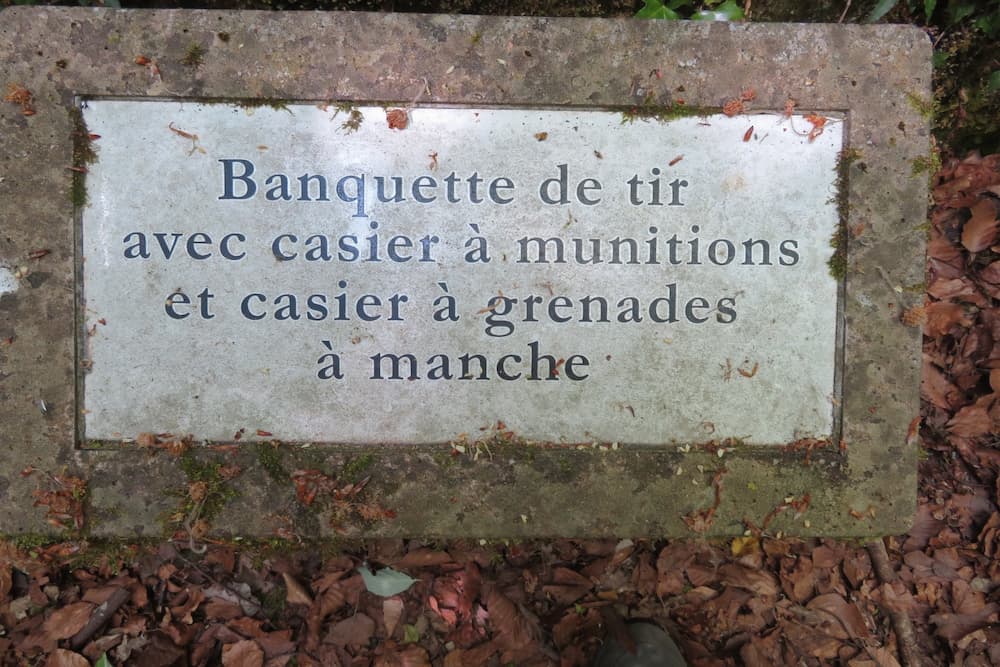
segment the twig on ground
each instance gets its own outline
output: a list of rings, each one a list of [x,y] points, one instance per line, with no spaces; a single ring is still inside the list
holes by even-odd
[[[847,13],[850,9],[852,0],[847,0],[843,11],[838,19],[838,23],[843,23]]]
[[[90,640],[110,619],[113,614],[130,598],[131,594],[127,588],[118,588],[107,600],[97,607],[86,625],[70,639],[70,648],[77,650],[86,645]]]
[[[922,663],[915,637],[913,626],[908,614],[904,611],[890,608],[889,611],[897,639],[898,649],[903,667],[921,667]],[[884,543],[881,539],[865,545],[869,554],[876,574],[882,584],[892,584],[897,578],[895,571],[890,563]]]

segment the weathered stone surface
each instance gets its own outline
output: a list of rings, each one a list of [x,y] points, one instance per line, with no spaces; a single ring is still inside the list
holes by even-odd
[[[909,523],[914,503],[916,449],[906,430],[918,411],[919,331],[901,324],[900,313],[921,300],[926,182],[911,175],[910,162],[928,155],[928,119],[919,113],[930,87],[930,47],[920,30],[890,26],[803,26],[431,16],[16,8],[5,10],[0,35],[0,87],[20,86],[32,93],[33,116],[14,103],[0,104],[0,196],[4,203],[0,259],[0,402],[0,531],[45,531],[44,510],[28,506],[38,477],[17,474],[29,465],[51,471],[67,470],[89,479],[89,528],[94,534],[161,535],[188,479],[227,465],[224,477],[239,467],[242,474],[216,485],[239,494],[219,493],[212,522],[219,533],[269,535],[279,529],[314,535],[333,532],[330,517],[300,508],[288,473],[313,468],[338,478],[338,486],[372,475],[357,503],[391,508],[397,517],[364,524],[359,508],[329,507],[339,529],[375,535],[681,535],[689,532],[684,519],[710,518],[709,534],[735,534],[793,500],[797,509],[778,513],[769,528],[802,534],[865,535],[899,532]],[[834,422],[830,442],[770,442],[768,447],[685,437],[682,445],[567,448],[520,442],[502,430],[478,447],[470,442],[454,453],[446,442],[378,446],[241,444],[233,450],[203,447],[180,459],[100,441],[77,447],[85,408],[78,398],[92,315],[75,299],[80,280],[78,224],[95,208],[74,208],[89,187],[84,174],[66,168],[83,166],[87,130],[74,111],[80,98],[146,97],[255,104],[274,101],[429,104],[474,106],[622,108],[683,99],[687,106],[716,109],[751,87],[756,94],[749,111],[770,111],[775,119],[792,97],[801,111],[845,116],[839,207],[846,233],[846,274],[840,285],[839,354],[833,386]],[[152,202],[178,196],[159,182],[141,182]],[[793,182],[797,174],[769,167],[777,184]],[[268,390],[257,380],[242,378],[247,393]],[[715,513],[713,479],[723,481]],[[193,45],[204,51],[200,66],[191,58]],[[760,412],[769,413],[775,399],[760,400]],[[156,362],[169,367],[172,358],[160,353]]]

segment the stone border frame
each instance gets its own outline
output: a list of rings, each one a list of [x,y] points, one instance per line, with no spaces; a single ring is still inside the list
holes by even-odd
[[[921,30],[907,26],[801,25],[344,13],[16,8],[0,11],[0,89],[16,84],[31,91],[34,116],[9,101],[0,105],[0,267],[32,271],[0,305],[0,533],[51,532],[43,509],[28,507],[40,476],[18,474],[27,467],[79,475],[88,481],[86,531],[93,536],[162,537],[192,475],[220,463],[240,466],[242,474],[228,481],[211,523],[218,536],[257,535],[471,536],[489,538],[560,536],[694,536],[684,518],[709,524],[702,535],[742,535],[745,519],[774,533],[844,536],[892,535],[907,530],[915,510],[917,443],[912,433],[919,410],[921,331],[900,321],[904,310],[922,304],[927,186],[917,167],[930,165],[931,45]],[[388,447],[240,445],[236,447],[197,447],[180,461],[165,453],[76,448],[76,308],[75,206],[85,176],[67,168],[80,165],[83,129],[74,111],[79,99],[94,96],[216,99],[257,104],[283,100],[369,102],[405,100],[461,105],[616,107],[642,106],[645,88],[661,103],[682,96],[687,106],[717,109],[748,87],[757,91],[752,110],[781,110],[790,96],[801,110],[841,111],[847,115],[847,143],[839,179],[846,264],[842,303],[841,438],[825,448],[737,446],[720,457],[712,445],[568,449],[501,442],[456,457],[447,444]],[[298,505],[288,472],[316,467],[342,479],[371,475],[366,497],[394,511],[396,518],[368,523],[346,519],[335,532],[324,512]],[[160,76],[134,61],[141,54],[154,60]],[[37,248],[52,251],[41,259],[29,259]]]

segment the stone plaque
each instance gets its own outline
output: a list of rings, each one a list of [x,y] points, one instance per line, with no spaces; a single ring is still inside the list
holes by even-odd
[[[823,117],[821,135],[801,114],[695,115],[666,122],[605,111],[456,108],[389,109],[308,104],[258,108],[170,101],[88,100],[82,112],[89,131],[100,135],[88,177],[89,205],[82,210],[82,290],[87,368],[83,379],[86,439],[119,439],[143,432],[175,432],[225,442],[240,428],[263,429],[285,440],[366,443],[443,443],[501,420],[524,438],[548,442],[690,443],[717,437],[763,445],[832,437],[838,289],[828,267],[838,223],[835,198],[843,119]]]
[[[289,13],[17,7],[0,14],[0,533],[52,531],[45,509],[29,500],[72,475],[83,533],[98,536],[159,536],[185,530],[189,484],[205,480],[213,497],[204,516],[216,536],[641,536],[736,535],[751,527],[802,535],[868,536],[904,532],[915,510],[916,444],[909,435],[919,411],[920,335],[901,315],[922,302],[927,182],[912,168],[929,160],[930,43],[920,30],[906,26],[795,25],[338,13]]]

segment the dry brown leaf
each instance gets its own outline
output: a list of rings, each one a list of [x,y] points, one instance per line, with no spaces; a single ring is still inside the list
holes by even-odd
[[[928,304],[926,312],[927,319],[926,328],[927,335],[934,337],[946,334],[956,325],[967,327],[972,324],[972,320],[967,316],[963,305],[950,302],[941,301]]]
[[[774,632],[763,637],[751,636],[747,642],[740,649],[740,657],[746,667],[772,667],[783,662],[780,643],[781,638],[780,633]]]
[[[90,667],[90,662],[83,656],[72,651],[57,648],[53,652],[49,654],[48,658],[44,664],[47,667]]]
[[[972,282],[967,278],[942,278],[934,281],[928,288],[926,293],[938,300],[944,300],[955,299],[975,302],[980,300],[979,296]]]
[[[0,604],[5,603],[12,586],[12,574],[11,567],[9,563],[4,562],[0,564]]]
[[[964,225],[961,238],[963,246],[971,252],[980,252],[991,246],[996,239],[1000,221],[997,216],[997,207],[993,200],[988,198],[983,198],[971,208],[971,217]]]
[[[842,567],[845,576],[852,586],[856,589],[860,588],[864,580],[870,575],[872,567],[868,554],[862,549],[856,549],[844,559]]]
[[[224,645],[222,651],[222,663],[223,667],[263,667],[264,661],[264,653],[255,640],[243,640],[230,644]]]
[[[921,386],[921,394],[924,399],[945,410],[952,410],[954,406],[952,400],[961,400],[961,393],[955,385],[947,379],[937,366],[925,358],[923,366]]]
[[[926,504],[920,504],[917,509],[913,524],[903,545],[905,551],[921,550],[926,547],[930,539],[938,535],[945,526],[945,521],[932,515],[932,507]]]
[[[326,617],[346,605],[349,593],[347,580],[343,579],[344,572],[330,573],[313,583],[313,590],[317,592],[318,596],[311,606],[306,616],[306,649],[312,653],[320,643],[320,633]]]
[[[369,643],[375,630],[375,622],[369,617],[362,613],[358,613],[333,625],[323,641],[342,647],[353,646],[363,646]]]
[[[545,585],[542,589],[546,596],[550,598],[557,604],[563,606],[572,604],[584,597],[590,591],[590,587],[584,587],[565,585]]]
[[[768,571],[755,569],[736,563],[726,563],[719,568],[720,577],[725,584],[742,588],[753,592],[758,595],[771,597],[776,595],[779,589],[777,582],[772,574]]]
[[[641,553],[639,557],[632,575],[632,583],[638,593],[643,596],[651,595],[656,591],[657,583],[657,573],[655,568],[652,563],[652,556],[648,553]]]
[[[806,608],[812,611],[819,611],[828,614],[828,622],[839,623],[851,639],[867,639],[871,634],[856,604],[850,603],[837,593],[827,593],[814,598],[806,604]]]
[[[938,613],[930,616],[930,622],[936,626],[938,635],[950,641],[957,641],[969,634],[991,623],[996,622],[996,616],[1000,606],[996,603],[991,603],[975,614]]]
[[[204,590],[199,586],[192,586],[185,589],[184,594],[177,597],[178,603],[172,604],[170,610],[174,618],[186,624],[191,624],[193,621],[193,613],[205,600],[206,596]]]
[[[483,589],[490,622],[503,648],[510,649],[522,648],[528,646],[541,634],[536,620],[529,617],[524,610],[513,602],[492,584],[484,584]]]
[[[314,602],[312,597],[303,585],[299,583],[296,579],[286,572],[281,572],[282,576],[284,580],[286,588],[286,600],[288,604],[310,605]]]
[[[969,582],[959,579],[952,582],[952,607],[956,613],[969,615],[980,613],[985,606],[986,602],[985,596],[982,592],[973,590]]]
[[[553,571],[553,583],[543,586],[544,593],[560,604],[565,606],[573,603],[589,593],[593,587],[593,582],[588,578],[569,568],[559,567]]]
[[[565,585],[579,586],[589,588],[593,588],[593,583],[588,577],[584,576],[572,569],[564,567],[558,567],[553,570],[553,583]]]
[[[387,110],[386,115],[388,127],[391,129],[405,130],[408,126],[409,120],[406,110],[399,108]]]
[[[36,112],[33,105],[33,94],[27,89],[20,84],[12,83],[8,83],[7,93],[3,99],[9,102],[20,105],[23,116],[33,116]]]
[[[817,632],[815,627],[795,622],[788,622],[783,627],[786,641],[793,646],[798,653],[809,655],[825,661],[832,661],[838,657],[840,649],[845,643],[841,640],[822,632]]]
[[[49,638],[59,640],[70,638],[82,629],[92,615],[95,605],[87,602],[77,602],[54,611],[45,621],[43,627]]]
[[[978,275],[980,279],[992,284],[1000,284],[1000,260],[991,263],[981,270]]]
[[[834,548],[825,544],[815,548],[812,553],[812,560],[815,567],[821,569],[830,569],[836,567],[842,560],[844,556],[843,550],[839,548]]]
[[[203,632],[199,636],[190,648],[190,660],[192,664],[199,665],[205,664],[210,658],[215,657],[219,649],[219,645],[232,644],[245,640],[245,638],[225,625],[217,624],[212,624]]]
[[[206,619],[217,621],[227,621],[240,618],[245,613],[240,604],[218,599],[210,599],[200,608]]]
[[[661,598],[672,595],[680,594],[687,584],[684,574],[684,567],[694,560],[696,547],[689,543],[680,543],[665,546],[659,553],[656,564],[657,577],[656,586],[656,595]]]
[[[686,567],[684,571],[691,583],[695,588],[714,584],[719,580],[719,575],[716,566],[710,564],[704,565],[697,563],[692,563]],[[749,557],[746,553],[741,558]]]
[[[993,422],[986,407],[978,403],[963,407],[948,423],[947,427],[953,435],[970,438],[988,434],[992,432]]]
[[[266,660],[271,660],[275,658],[292,654],[296,648],[296,642],[292,640],[292,632],[290,628],[284,630],[267,633],[259,637],[254,638],[264,652]]]
[[[790,592],[790,597],[797,602],[801,603],[812,597],[817,578],[817,576],[811,559],[807,557],[802,557],[797,560],[795,567],[791,572],[782,574],[782,580],[791,584],[791,591],[786,587],[786,591]]]
[[[424,548],[418,548],[406,554],[394,565],[399,568],[414,568],[435,566],[453,562],[452,558],[447,552]]]
[[[603,620],[599,612],[593,608],[587,609],[585,613],[579,614],[575,608],[568,608],[552,629],[552,639],[556,647],[560,649],[580,643],[580,634],[591,630],[595,635],[598,629],[603,625]]]
[[[483,667],[495,653],[500,650],[497,640],[492,640],[476,646],[462,651],[460,657],[462,667]]]
[[[430,659],[426,650],[418,646],[410,645],[400,650],[395,644],[388,644],[382,654],[377,657],[374,663],[374,667],[431,667]],[[445,663],[447,665],[447,657]]]
[[[393,597],[383,600],[383,620],[386,630],[386,636],[391,638],[403,612],[404,604],[402,600],[397,597]]]
[[[865,649],[872,660],[853,660],[848,663],[849,667],[863,667],[866,663],[874,667],[900,667],[900,664],[893,652],[889,649],[884,647],[866,646]]]
[[[87,590],[84,594],[82,600],[97,605],[101,604],[123,589],[123,586],[109,585],[107,586],[99,586]]]
[[[744,105],[741,100],[734,98],[734,99],[727,100],[723,106],[723,113],[727,116],[732,117],[744,112]]]

